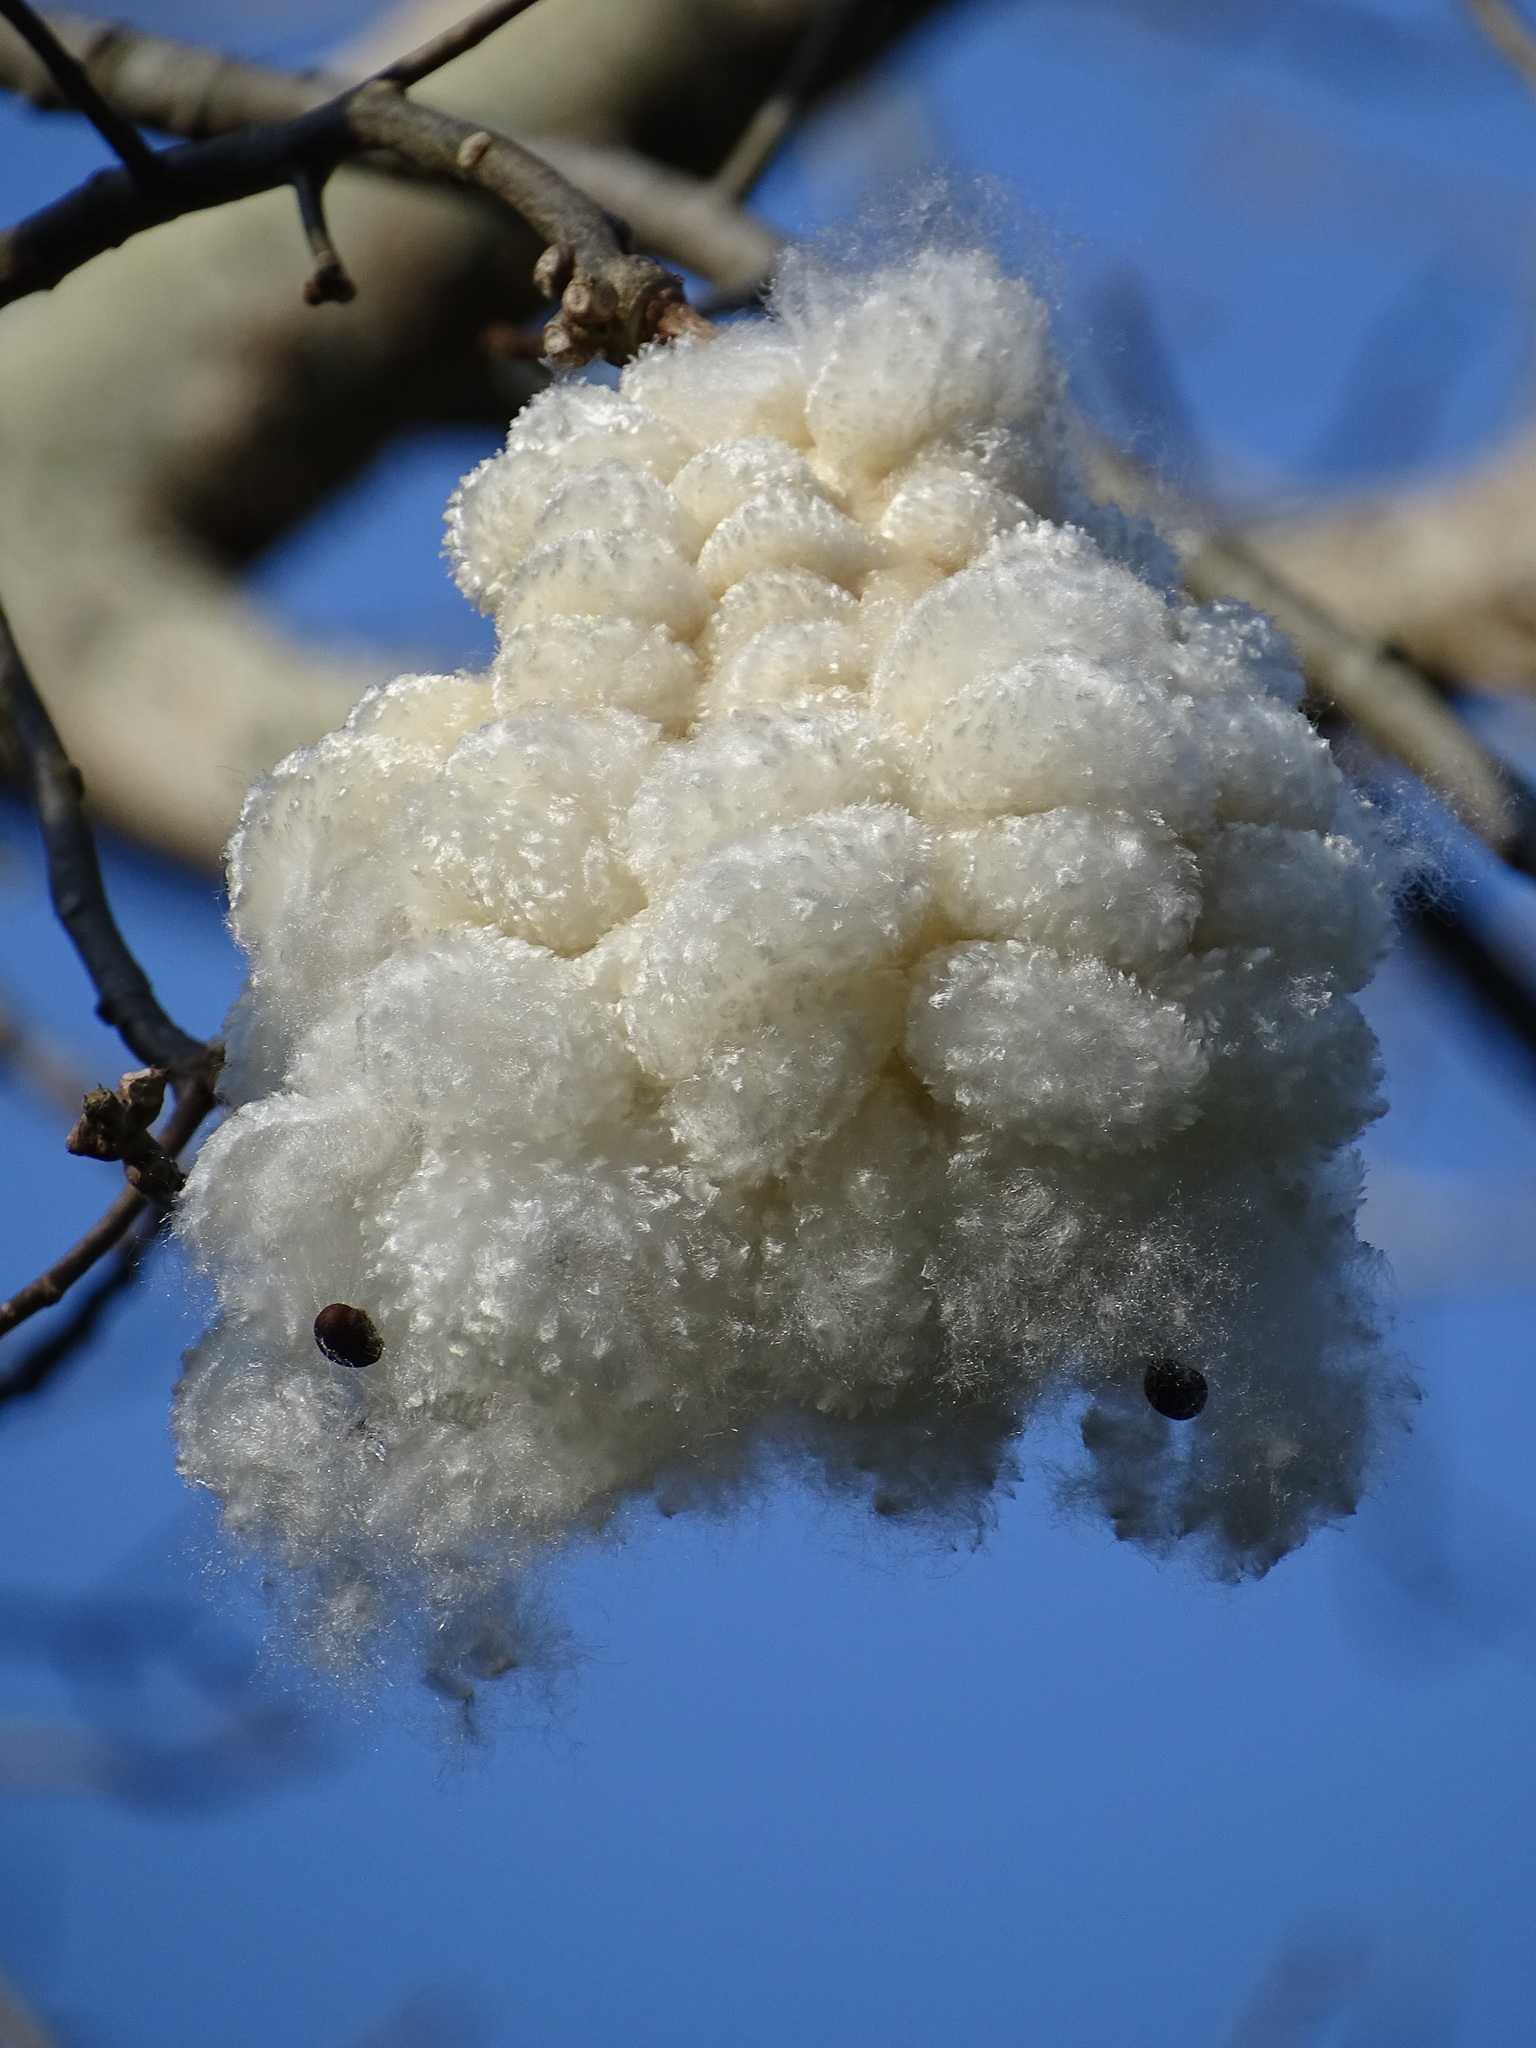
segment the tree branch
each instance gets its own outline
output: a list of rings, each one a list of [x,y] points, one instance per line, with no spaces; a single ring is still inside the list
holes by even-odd
[[[261,122],[291,118],[336,96],[346,83],[342,78],[302,77],[118,24],[58,9],[39,16],[22,0],[0,0],[0,11],[37,54],[39,64],[29,65],[20,51],[0,50],[0,83],[48,112],[70,107],[125,130],[155,168],[158,160],[131,124],[137,123],[188,139],[202,139]],[[374,74],[404,90],[478,46],[486,37],[532,5],[534,0],[498,0]]]
[[[347,81],[315,75],[297,75],[128,27],[61,10],[48,10],[47,22],[61,44],[79,61],[93,87],[118,113],[140,126],[188,140],[201,140],[262,122],[292,118],[332,99]],[[60,93],[52,74],[20,43],[0,35],[0,84],[46,113],[67,109],[72,103]]]
[[[149,1065],[167,1068],[182,1089],[207,1068],[210,1048],[175,1025],[158,1003],[150,982],[119,932],[106,897],[95,846],[83,809],[83,780],[67,756],[17,647],[4,611],[0,608],[0,713],[8,723],[22,756],[44,840],[53,905],[97,990],[99,1015],[120,1033],[130,1050]]]
[[[431,176],[470,183],[500,200],[527,221],[548,245],[534,279],[545,289],[560,285],[561,310],[545,331],[546,354],[560,365],[584,363],[599,355],[618,365],[628,360],[647,340],[714,330],[686,305],[680,281],[651,258],[625,252],[610,216],[549,164],[518,144],[458,117],[416,104],[382,81],[371,81],[341,101],[354,147],[391,149]]]
[[[311,306],[326,303],[349,303],[356,295],[356,287],[334,245],[326,219],[323,196],[323,181],[308,165],[300,165],[293,180],[301,218],[315,266],[303,289],[304,298]]]
[[[721,290],[739,292],[762,286],[783,252],[784,238],[767,224],[743,210],[710,183],[616,145],[598,145],[568,137],[530,135],[526,144],[632,229],[636,243],[701,276]]]
[[[100,92],[128,117],[147,127],[187,140],[204,140],[260,124],[291,120],[322,105],[346,89],[341,80],[288,73],[134,30],[55,10],[49,22],[81,58]],[[632,228],[637,244],[693,271],[729,293],[743,292],[771,272],[783,238],[735,205],[716,185],[621,147],[562,136],[529,135],[525,145]],[[23,45],[0,38],[0,86],[49,113],[66,109],[47,71],[33,61]],[[400,157],[378,154],[355,158],[358,167],[409,178],[420,175]]]
[[[34,676],[90,789],[94,814],[185,859],[215,865],[233,826],[240,793],[281,755],[332,728],[388,658],[308,646],[277,630],[233,575],[358,474],[389,435],[464,421],[499,429],[542,379],[504,359],[488,369],[477,337],[497,321],[532,329],[552,313],[531,284],[538,247],[526,225],[485,194],[420,178],[382,151],[352,159],[326,187],[327,213],[360,295],[352,307],[317,315],[300,297],[310,267],[286,191],[180,222],[82,270],[23,318],[0,319],[0,380],[10,395],[0,525],[0,583]],[[635,230],[635,246],[729,289],[771,268],[778,240],[705,182],[808,19],[810,0],[547,1],[415,90],[523,142]],[[314,108],[479,1],[407,0],[408,11],[333,78],[301,78],[46,10],[112,103],[144,125],[190,138]],[[0,78],[57,104],[49,77],[14,31],[0,22]],[[886,41],[918,11],[918,0],[898,0],[878,18]]]
[[[293,74],[77,15],[52,12],[50,23],[83,60],[99,91],[138,124],[187,140],[203,140],[311,112],[346,89],[340,80]],[[532,135],[524,144],[592,197],[604,211],[628,222],[639,245],[702,276],[728,292],[741,292],[769,273],[783,242],[774,231],[741,210],[715,185],[620,147],[560,136]],[[0,85],[47,112],[65,109],[48,73],[31,59],[24,46],[0,38]],[[414,166],[397,156],[378,154],[355,158],[358,167],[405,177],[419,176]]]
[[[868,0],[824,0],[800,40],[780,80],[762,103],[711,182],[722,196],[738,203],[747,197],[766,170],[796,119],[825,81],[845,41],[868,4]]]
[[[493,0],[493,4],[487,5],[410,53],[383,68],[376,76],[405,90],[474,48],[488,36],[533,4],[533,0]]]
[[[55,1305],[75,1283],[119,1242],[143,1213],[154,1205],[136,1189],[127,1188],[89,1231],[50,1268],[0,1306],[0,1337],[43,1310]],[[216,1103],[211,1083],[199,1075],[184,1088],[175,1109],[159,1136],[159,1143],[169,1158],[178,1158]]]
[[[83,1298],[77,1301],[64,1324],[33,1345],[0,1377],[0,1406],[38,1391],[78,1356],[95,1334],[105,1311],[137,1278],[146,1252],[165,1224],[164,1212],[139,1229],[137,1216],[110,1250],[111,1268]]]
[[[23,0],[0,0],[0,13],[35,52],[63,100],[86,117],[142,186],[152,186],[158,174],[158,158],[134,126],[107,102],[97,90],[84,67],[59,41],[48,24]]]
[[[397,84],[378,76],[296,116],[160,152],[154,189],[146,190],[126,172],[107,171],[0,235],[0,306],[53,285],[95,256],[156,225],[291,182],[304,170],[322,181],[339,163],[363,153],[384,149],[428,178],[480,189],[521,215],[561,257],[553,270],[569,276],[560,310],[546,332],[547,351],[556,362],[578,364],[599,355],[623,363],[648,339],[708,328],[686,304],[680,281],[651,258],[627,252],[611,219],[588,197],[532,152],[467,120],[408,101]]]

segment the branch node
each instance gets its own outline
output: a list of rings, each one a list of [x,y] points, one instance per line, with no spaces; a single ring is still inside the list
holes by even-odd
[[[615,288],[604,278],[589,276],[577,276],[567,285],[561,295],[562,312],[574,326],[591,328],[606,325],[618,311],[619,299]]]
[[[660,299],[656,302],[651,337],[666,344],[685,339],[704,341],[715,338],[720,332],[719,327],[680,296]]]
[[[0,1305],[0,1336],[60,1300],[69,1288],[123,1238],[151,1202],[168,1208],[178,1189],[162,1171],[158,1177],[139,1160],[139,1182],[127,1187],[92,1229],[42,1275]],[[216,1104],[212,1083],[224,1053],[218,1043],[201,1048],[201,1060],[189,1068],[179,1086],[177,1106],[155,1143],[165,1159],[173,1164]],[[0,1379],[0,1402],[31,1389],[24,1361],[21,1380]]]
[[[66,1148],[75,1156],[123,1162],[127,1179],[135,1191],[162,1206],[168,1206],[180,1192],[186,1176],[149,1130],[163,1107],[169,1075],[166,1069],[155,1067],[124,1074],[116,1091],[98,1086],[86,1095],[80,1118],[66,1140]]]
[[[556,369],[580,367],[592,358],[558,316],[546,325],[542,338],[543,357]]]
[[[576,252],[570,245],[557,243],[546,248],[536,262],[533,272],[533,282],[537,290],[547,299],[559,301],[575,274]]]
[[[133,1190],[158,1207],[169,1209],[185,1186],[185,1175],[178,1163],[151,1137],[146,1136],[142,1148],[124,1162],[125,1177]]]
[[[310,164],[301,163],[295,168],[292,179],[304,228],[315,266],[303,287],[303,297],[311,307],[327,303],[348,303],[356,297],[356,287],[332,241],[324,212],[323,193],[326,174],[317,172]]]
[[[357,287],[346,271],[339,258],[333,255],[330,259],[322,259],[302,287],[302,295],[307,305],[318,306],[326,303],[349,304],[357,295]]]
[[[460,169],[467,173],[471,173],[492,145],[493,138],[486,130],[478,130],[464,139],[456,153],[456,161]]]
[[[162,1110],[169,1074],[164,1067],[151,1067],[124,1075],[116,1091],[99,1086],[85,1095],[81,1116],[66,1141],[67,1149],[74,1155],[106,1160],[120,1160],[156,1119]]]

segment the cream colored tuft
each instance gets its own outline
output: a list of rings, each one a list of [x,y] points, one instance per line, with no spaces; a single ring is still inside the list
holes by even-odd
[[[1301,714],[1295,659],[1268,623],[1238,605],[1188,606],[1155,534],[1083,494],[1039,300],[983,253],[945,248],[864,273],[793,259],[777,316],[637,360],[614,391],[565,383],[537,398],[449,508],[449,544],[463,590],[497,616],[501,646],[487,677],[405,677],[253,791],[230,857],[232,916],[251,974],[230,1026],[232,1114],[193,1171],[179,1228],[218,1296],[217,1320],[189,1360],[176,1415],[183,1465],[297,1589],[317,1650],[338,1660],[403,1629],[452,1691],[517,1654],[525,1571],[640,1500],[713,1498],[785,1455],[892,1513],[976,1519],[1039,1403],[1077,1402],[1087,1459],[1072,1486],[1123,1534],[1157,1549],[1192,1540],[1221,1574],[1260,1570],[1356,1500],[1387,1396],[1372,1346],[1349,1143],[1379,1106],[1375,1043],[1352,1000],[1386,947],[1390,912],[1360,806]],[[317,1351],[312,1320],[332,1300],[365,1309],[385,1349],[358,1371]],[[1198,1422],[1170,1425],[1140,1392],[1148,1359],[1197,1365],[1211,1390]]]

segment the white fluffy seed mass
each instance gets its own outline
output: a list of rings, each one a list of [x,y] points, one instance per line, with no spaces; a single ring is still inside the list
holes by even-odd
[[[1302,685],[1283,641],[1242,606],[1183,603],[1153,534],[1084,493],[1039,301],[983,252],[947,247],[860,270],[796,258],[771,317],[639,358],[613,389],[565,382],[535,400],[449,508],[450,543],[464,592],[497,615],[501,649],[486,677],[409,677],[368,695],[340,730],[255,789],[231,852],[232,919],[251,971],[230,1028],[232,1113],[193,1171],[180,1230],[217,1292],[217,1321],[189,1360],[176,1411],[184,1471],[221,1497],[229,1527],[297,1587],[317,1647],[340,1660],[403,1628],[450,1691],[524,1655],[519,1604],[529,1569],[648,1497],[664,1509],[719,1498],[786,1460],[888,1514],[976,1522],[1034,1409],[1077,1397],[1087,1460],[1070,1486],[1122,1535],[1159,1549],[1187,1539],[1226,1575],[1262,1569],[1356,1500],[1389,1387],[1375,1360],[1350,1141],[1379,1107],[1373,1038],[1352,1001],[1387,944],[1390,912],[1362,809],[1297,707]],[[340,1301],[372,1319],[383,1355],[355,1370],[316,1348],[316,1312]],[[1198,1368],[1210,1397],[1197,1421],[1168,1422],[1141,1391],[1156,1359]]]

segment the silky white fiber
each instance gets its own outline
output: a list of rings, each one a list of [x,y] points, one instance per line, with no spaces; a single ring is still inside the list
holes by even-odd
[[[189,1359],[175,1415],[183,1467],[288,1586],[316,1652],[343,1664],[399,1636],[451,1693],[532,1653],[523,1592],[538,1564],[653,1500],[669,1512],[791,1467],[892,1516],[976,1524],[1035,1409],[1078,1405],[1086,1459],[1068,1489],[1130,1540],[1193,1549],[1220,1575],[1260,1571],[1355,1502],[1393,1395],[1375,1350],[1352,1139],[1380,1107],[1375,1044],[1353,1000],[1387,945],[1390,911],[1366,812],[1299,711],[1301,682],[1284,640],[1243,606],[1184,603],[1155,534],[1085,494],[1039,300],[983,250],[943,246],[864,266],[796,256],[771,316],[639,358],[614,390],[566,382],[533,401],[449,509],[450,546],[464,592],[497,616],[501,648],[486,677],[404,678],[252,792],[230,856],[232,919],[251,971],[229,1029],[231,1114],[192,1172],[179,1229],[217,1294],[217,1320]],[[338,1302],[366,1315],[383,1349],[353,1366],[316,1347],[315,1315]],[[1154,1360],[1203,1374],[1209,1400],[1194,1420],[1168,1420],[1142,1391]]]

